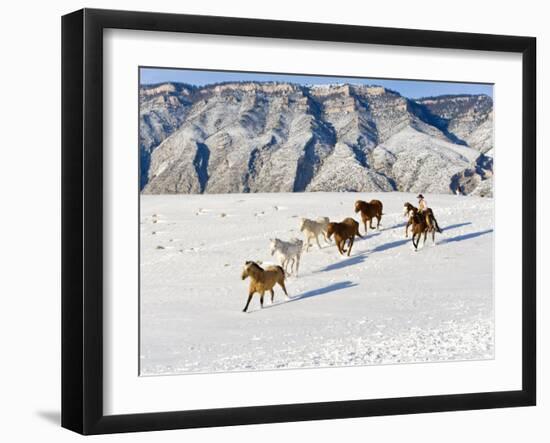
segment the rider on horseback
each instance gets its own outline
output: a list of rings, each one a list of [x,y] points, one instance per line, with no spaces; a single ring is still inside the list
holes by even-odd
[[[430,229],[435,227],[436,231],[440,233],[442,232],[433,213],[432,209],[428,207],[427,203],[423,195],[421,194],[417,195],[418,201],[418,211],[420,215],[424,216],[427,223]]]

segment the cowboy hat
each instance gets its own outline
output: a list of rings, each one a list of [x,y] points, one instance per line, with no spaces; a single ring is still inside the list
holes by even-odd
[[[421,194],[420,193],[417,197],[417,199],[422,199],[425,197]]]

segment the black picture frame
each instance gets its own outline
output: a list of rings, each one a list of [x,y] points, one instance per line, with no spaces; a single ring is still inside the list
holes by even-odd
[[[536,405],[536,397],[536,38],[432,31],[220,17],[83,9],[64,16],[62,20],[62,426],[82,434],[96,434],[341,418],[524,406]],[[522,282],[522,389],[515,391],[467,393],[463,394],[280,405],[117,415],[103,415],[103,273],[103,143],[103,31],[108,28],[324,41],[507,52],[522,54],[523,77],[522,82],[522,181],[523,185]]]

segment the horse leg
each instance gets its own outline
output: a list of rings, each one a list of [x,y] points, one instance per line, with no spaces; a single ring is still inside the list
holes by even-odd
[[[380,214],[377,218],[377,231],[379,228],[382,216],[382,214]]]
[[[345,240],[340,239],[338,243],[338,248],[341,254],[341,255],[345,255],[346,250],[345,247]]]
[[[425,230],[424,233],[423,247],[423,249],[426,242],[428,230]]]
[[[274,292],[273,287],[271,290],[270,288],[271,298],[271,304],[273,304],[274,298]]]
[[[405,237],[408,238],[408,227],[410,226],[410,222],[409,221],[406,223],[405,232]]]
[[[347,254],[349,258],[351,251],[354,241],[354,237],[356,236],[352,236],[349,240],[349,245],[348,252]]]
[[[296,262],[295,273],[296,277],[298,276],[298,272],[300,261],[300,256],[299,253],[296,257]]]
[[[253,296],[254,292],[255,291],[250,291],[249,294],[248,299],[245,306],[243,310],[243,312],[246,312]]]
[[[413,230],[412,238],[412,242],[416,252],[417,249],[418,243],[419,242],[415,242],[416,233]]]
[[[365,232],[365,235],[367,235],[367,220],[365,217],[363,220]]]
[[[261,308],[263,308],[264,296],[265,291],[262,291],[261,294],[260,298]]]
[[[321,246],[319,242],[318,235],[316,235],[315,238],[317,244],[319,248],[320,250],[321,248]]]

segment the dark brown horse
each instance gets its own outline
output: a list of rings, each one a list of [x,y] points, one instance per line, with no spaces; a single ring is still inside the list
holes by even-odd
[[[405,228],[405,237],[408,238],[408,229],[412,222],[412,216],[415,215],[420,214],[418,208],[414,206],[407,201],[404,205],[404,216],[408,218]],[[431,208],[427,208],[422,214],[423,215],[428,226],[436,231],[440,233],[442,232],[439,226]]]
[[[375,229],[372,223],[374,218],[378,219],[376,229],[378,229],[382,216],[383,205],[381,201],[374,199],[367,203],[367,202],[358,199],[355,203],[355,213],[361,212],[361,218],[364,224],[365,234],[367,234],[367,222],[369,222],[371,229]]]
[[[354,241],[356,235],[362,238],[362,237],[359,233],[359,225],[357,221],[352,218],[346,218],[340,223],[332,222],[327,225],[327,236],[329,239],[334,235],[336,244],[339,252],[343,255],[346,251],[345,246],[346,239],[348,242],[348,246],[347,255],[350,256],[351,251]]]
[[[414,206],[408,202],[407,201],[404,205],[404,211],[403,215],[407,218],[407,222],[405,228],[405,237],[408,238],[408,229],[409,227],[412,223],[412,217],[418,213],[418,208]]]
[[[433,225],[429,225],[427,221],[427,217],[417,211],[415,212],[411,210],[409,214],[411,214],[409,218],[409,224],[412,225],[412,242],[416,252],[418,248],[418,244],[423,233],[424,237],[423,246],[425,243],[427,238],[427,234],[431,232],[434,245],[435,243],[435,229]]]

